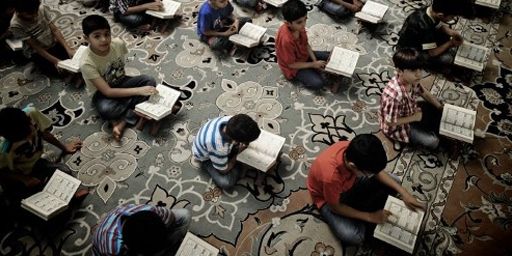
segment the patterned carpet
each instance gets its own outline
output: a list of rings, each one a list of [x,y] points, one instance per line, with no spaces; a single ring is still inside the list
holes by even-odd
[[[202,1],[182,0],[184,16],[180,22],[173,22],[170,30],[163,35],[153,32],[143,37],[131,34],[118,24],[111,23],[113,34],[125,40],[130,50],[127,58],[128,74],[150,74],[159,81],[181,91],[180,110],[177,115],[164,121],[158,134],[153,137],[147,131],[127,130],[120,144],[113,141],[109,129],[91,108],[89,95],[83,90],[69,86],[59,79],[28,72],[28,66],[5,65],[0,71],[1,105],[21,106],[31,103],[54,121],[54,134],[63,141],[80,137],[84,142],[83,150],[63,160],[93,193],[69,211],[46,224],[24,211],[2,213],[14,221],[3,221],[0,236],[0,255],[91,255],[91,233],[104,214],[118,205],[129,203],[146,203],[171,207],[186,207],[193,212],[191,231],[219,247],[224,255],[399,255],[404,253],[381,242],[372,240],[360,247],[346,247],[338,242],[311,203],[305,185],[308,169],[318,152],[332,143],[353,138],[356,134],[374,133],[381,137],[387,150],[389,161],[387,171],[395,173],[410,192],[429,203],[422,235],[417,247],[416,255],[510,255],[511,219],[512,206],[511,193],[512,89],[512,52],[510,3],[487,23],[477,20],[460,19],[454,26],[466,39],[493,48],[487,70],[482,74],[474,74],[470,88],[429,74],[422,83],[447,102],[478,110],[477,128],[485,132],[487,137],[463,148],[457,158],[450,158],[446,152],[429,152],[405,148],[386,139],[379,134],[377,114],[380,93],[394,72],[389,60],[403,20],[412,11],[429,3],[423,0],[398,0],[382,1],[390,6],[385,24],[373,29],[364,27],[357,35],[358,26],[354,19],[334,21],[314,6],[315,1],[305,1],[309,9],[308,30],[311,45],[317,50],[330,50],[336,45],[359,51],[361,55],[353,79],[347,80],[337,96],[327,92],[313,92],[292,84],[281,75],[275,60],[274,35],[282,20],[277,10],[270,10],[260,15],[237,8],[236,14],[253,17],[255,23],[268,27],[270,38],[264,45],[251,50],[241,51],[235,56],[221,59],[212,54],[204,44],[198,41],[195,31],[197,10]],[[191,160],[191,142],[200,126],[206,119],[233,113],[246,113],[254,118],[262,128],[286,137],[281,164],[275,173],[249,172],[232,193],[225,193],[215,187],[208,175],[198,169],[198,164]],[[43,0],[56,18],[55,22],[69,42],[77,47],[83,40],[79,22],[86,16],[100,11],[83,7],[76,1]],[[45,157],[56,159],[59,151],[49,146]]]

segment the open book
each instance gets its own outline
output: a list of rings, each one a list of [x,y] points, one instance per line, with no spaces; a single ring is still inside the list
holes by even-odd
[[[78,73],[80,70],[80,62],[88,47],[81,45],[76,51],[72,59],[68,59],[64,60],[58,62],[57,66],[60,68],[67,70],[74,73]]]
[[[334,48],[331,54],[328,62],[325,68],[326,71],[345,76],[351,77],[354,72],[359,56],[358,52],[353,51],[339,47],[334,47]]]
[[[285,138],[278,135],[276,135],[262,129],[260,136],[254,141],[249,144],[246,149],[241,152],[237,155],[237,161],[244,163],[255,168],[264,172],[267,172],[276,162],[280,152],[285,142]]]
[[[217,256],[220,250],[218,249],[197,236],[190,232],[187,233],[180,246],[175,256]]]
[[[275,7],[279,8],[283,6],[288,0],[265,0],[263,1]]]
[[[467,109],[449,104],[445,104],[443,110],[440,125],[439,133],[443,135],[463,141],[469,143],[473,143],[474,137],[474,130],[476,119],[476,111]]]
[[[464,42],[458,49],[455,57],[454,64],[461,66],[481,72],[484,68],[487,60],[487,57],[489,53],[489,49],[483,46],[467,42]]]
[[[413,252],[425,212],[421,210],[414,211],[405,206],[403,201],[392,196],[389,196],[385,204],[384,208],[392,213],[388,218],[387,222],[377,225],[374,232],[374,237],[393,245],[409,253]]]
[[[7,38],[6,37],[5,41],[10,48],[14,51],[22,50],[23,48],[23,41],[21,39]]]
[[[359,12],[355,13],[355,17],[368,22],[378,24],[376,23],[382,22],[384,16],[389,7],[386,5],[371,1],[367,1]]]
[[[495,9],[499,9],[499,8],[501,4],[501,0],[476,0],[475,3],[477,5],[483,6]]]
[[[57,169],[52,176],[42,191],[31,196],[21,201],[21,207],[46,220],[51,218],[68,208],[68,206],[75,193],[78,189],[81,183],[81,181]]]
[[[173,18],[177,14],[180,7],[181,7],[181,3],[171,0],[162,0],[163,8],[163,10],[161,11],[146,10],[146,14],[162,19],[169,19]]]
[[[259,45],[262,39],[266,32],[267,28],[262,27],[248,22],[243,25],[244,26],[240,29],[238,34],[234,34],[229,37],[229,40],[233,42],[234,43],[250,48]]]
[[[173,106],[174,106],[181,94],[181,92],[159,83],[156,87],[158,94],[151,95],[147,101],[140,103],[135,106],[135,110],[157,121],[172,113]]]

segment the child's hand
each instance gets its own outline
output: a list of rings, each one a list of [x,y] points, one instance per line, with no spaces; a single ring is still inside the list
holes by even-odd
[[[76,140],[76,141],[69,143],[65,145],[64,153],[69,154],[75,153],[78,150],[82,147],[82,142],[80,140]]]
[[[422,112],[420,111],[418,111],[414,113],[413,116],[413,121],[414,121],[418,122],[422,120]]]
[[[156,2],[152,2],[144,4],[145,9],[148,10],[159,11],[163,10],[163,4],[159,1],[154,1]]]
[[[23,184],[27,187],[30,188],[40,185],[43,182],[39,179],[34,177],[28,176],[22,179]]]
[[[76,53],[76,49],[74,49],[67,47],[67,48],[66,50],[68,55],[70,59],[73,58],[74,54]]]
[[[139,95],[144,96],[148,96],[159,93],[158,92],[158,90],[153,86],[142,86],[144,87],[140,87],[138,93],[139,91]]]
[[[463,40],[462,36],[461,36],[457,34],[457,35],[452,36],[451,41],[452,45],[454,46],[458,46],[462,45],[463,41]]]
[[[316,69],[324,69],[326,64],[326,61],[318,60],[313,62],[312,63],[312,67]]]
[[[370,218],[368,221],[372,223],[378,224],[385,223],[388,219],[388,217],[392,215],[392,213],[386,210],[382,209],[383,210],[380,210],[370,213]]]

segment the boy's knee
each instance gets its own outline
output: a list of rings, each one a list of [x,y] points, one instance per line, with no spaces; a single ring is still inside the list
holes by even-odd
[[[223,190],[232,190],[232,189],[236,183],[236,181],[233,181],[229,179],[223,178],[219,179],[214,180],[215,184],[220,188]]]
[[[156,81],[153,77],[146,75],[142,75],[140,76],[142,80],[143,80],[146,85],[152,86],[156,86]]]
[[[319,76],[315,77],[311,77],[311,78],[305,86],[316,90],[323,88],[325,85],[325,81]]]

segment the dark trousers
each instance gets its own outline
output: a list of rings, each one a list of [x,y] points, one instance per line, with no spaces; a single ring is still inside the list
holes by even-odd
[[[59,73],[57,69],[54,64],[50,62],[46,59],[40,55],[36,53],[34,53],[32,57],[32,59],[37,67],[40,69],[43,74],[50,76],[57,76]],[[65,49],[60,43],[56,42],[54,46],[48,49],[47,48],[47,52],[59,59],[64,60],[69,59],[69,55]]]

